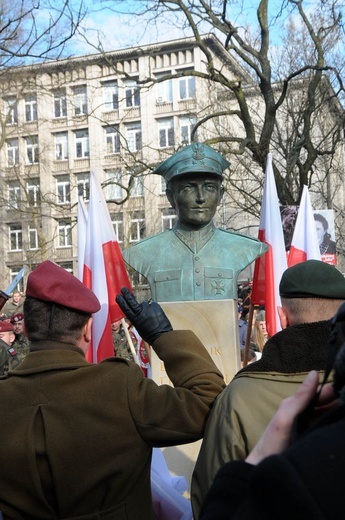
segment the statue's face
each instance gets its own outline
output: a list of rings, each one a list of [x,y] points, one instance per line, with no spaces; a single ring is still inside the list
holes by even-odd
[[[214,216],[223,194],[223,189],[221,185],[221,181],[211,175],[209,177],[204,174],[191,174],[174,179],[167,191],[167,195],[172,206],[176,211],[179,222],[188,229],[199,229],[210,223]]]

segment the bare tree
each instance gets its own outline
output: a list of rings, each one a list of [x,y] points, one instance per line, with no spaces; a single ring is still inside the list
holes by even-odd
[[[10,66],[26,64],[31,60],[37,60],[57,59],[64,54],[66,45],[75,34],[85,14],[83,1],[57,0],[13,0],[9,2],[5,0],[1,0],[0,5],[0,67],[5,70]]]
[[[252,161],[264,170],[268,151],[273,152],[275,158],[274,167],[279,197],[282,204],[295,204],[299,201],[304,185],[312,186],[315,173],[328,156],[330,164],[343,137],[344,111],[340,103],[343,99],[344,87],[342,80],[343,62],[339,57],[342,47],[344,33],[340,1],[328,0],[313,3],[313,10],[302,0],[283,0],[278,8],[266,0],[261,0],[258,5],[255,18],[253,11],[245,12],[241,2],[197,0],[138,0],[133,4],[128,4],[123,0],[107,0],[101,4],[114,12],[123,13],[127,10],[127,14],[139,18],[142,26],[146,23],[149,28],[157,27],[157,34],[163,18],[169,18],[169,22],[193,35],[198,46],[203,50],[207,64],[207,72],[203,75],[195,70],[194,74],[209,80],[218,87],[221,94],[218,110],[199,119],[196,131],[212,118],[216,119],[228,112],[229,116],[241,121],[243,132],[239,135],[215,135],[209,143],[226,143],[228,152],[239,156],[246,169]],[[229,78],[226,68],[219,67],[203,36],[205,32],[213,33],[221,40],[224,50],[233,55],[249,74],[252,82],[244,81],[243,77]],[[321,124],[326,109],[332,113],[332,120]],[[259,110],[253,102],[253,96],[261,102]],[[247,14],[251,21],[243,23]]]

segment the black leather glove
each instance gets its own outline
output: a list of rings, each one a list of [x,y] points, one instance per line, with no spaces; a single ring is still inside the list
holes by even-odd
[[[122,310],[144,340],[151,345],[160,335],[173,330],[170,322],[163,310],[157,302],[143,302],[140,305],[128,288],[121,288],[121,294],[116,295],[116,301]]]

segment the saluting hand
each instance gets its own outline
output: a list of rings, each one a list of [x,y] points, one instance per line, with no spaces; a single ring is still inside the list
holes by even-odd
[[[160,335],[173,330],[170,322],[163,310],[157,302],[145,302],[139,303],[128,288],[121,288],[121,294],[116,296],[116,301],[122,310],[144,340],[151,345]]]

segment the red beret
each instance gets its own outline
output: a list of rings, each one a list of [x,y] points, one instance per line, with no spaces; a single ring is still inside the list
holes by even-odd
[[[33,298],[48,302],[53,302],[66,307],[83,312],[92,314],[100,310],[100,304],[96,295],[75,277],[64,269],[50,261],[44,261],[29,274],[27,282],[26,295]]]
[[[2,321],[0,323],[0,332],[13,332],[13,326],[10,322]]]
[[[23,320],[24,319],[24,315],[22,313],[18,313],[14,315],[13,315],[10,320],[10,324],[11,323],[13,324]]]

